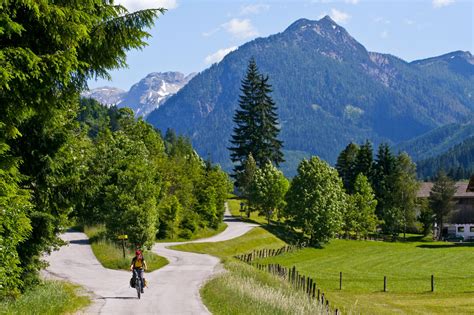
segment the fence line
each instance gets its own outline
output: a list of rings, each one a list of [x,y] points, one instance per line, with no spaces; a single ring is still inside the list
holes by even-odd
[[[316,281],[309,277],[300,275],[295,266],[288,268],[278,264],[253,264],[254,260],[268,257],[272,257],[280,255],[284,253],[292,252],[302,247],[299,246],[290,245],[289,246],[285,246],[279,249],[264,249],[245,254],[234,256],[236,258],[253,266],[259,270],[268,272],[273,275],[277,276],[286,281],[297,290],[304,292],[308,297],[310,299],[316,300],[324,314],[332,314],[339,315],[341,314],[338,309],[332,310],[329,301],[325,298],[325,294],[317,287]]]

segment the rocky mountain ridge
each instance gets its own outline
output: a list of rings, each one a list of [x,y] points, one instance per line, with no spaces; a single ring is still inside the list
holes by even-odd
[[[132,109],[137,117],[140,116],[145,117],[154,110],[160,107],[168,98],[176,93],[194,77],[195,73],[192,73],[186,76],[179,72],[154,72],[149,74],[137,83],[132,86],[128,92],[116,88],[108,87],[101,87],[90,90],[82,94],[83,97],[90,97],[95,99],[101,103],[108,106],[115,105],[119,107],[128,107]]]

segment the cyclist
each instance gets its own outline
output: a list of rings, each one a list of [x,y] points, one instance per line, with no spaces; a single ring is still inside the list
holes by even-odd
[[[145,260],[141,251],[138,249],[135,253],[135,257],[132,259],[130,269],[131,271],[135,270],[136,271],[138,276],[140,277],[142,285],[141,289],[141,293],[144,293],[144,270],[147,270],[147,266]]]

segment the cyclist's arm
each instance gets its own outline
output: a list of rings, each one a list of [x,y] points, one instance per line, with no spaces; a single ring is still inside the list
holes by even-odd
[[[143,260],[144,271],[145,270],[147,270],[147,265],[145,260]]]

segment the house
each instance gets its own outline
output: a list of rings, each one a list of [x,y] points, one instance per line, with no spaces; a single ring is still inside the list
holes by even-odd
[[[454,195],[454,201],[456,202],[455,209],[446,219],[446,224],[444,224],[442,234],[443,236],[452,235],[463,236],[465,240],[474,240],[474,176],[472,176],[469,182],[456,182],[456,187],[457,189]],[[422,198],[428,198],[433,185],[431,182],[423,182],[417,194],[417,197]]]

